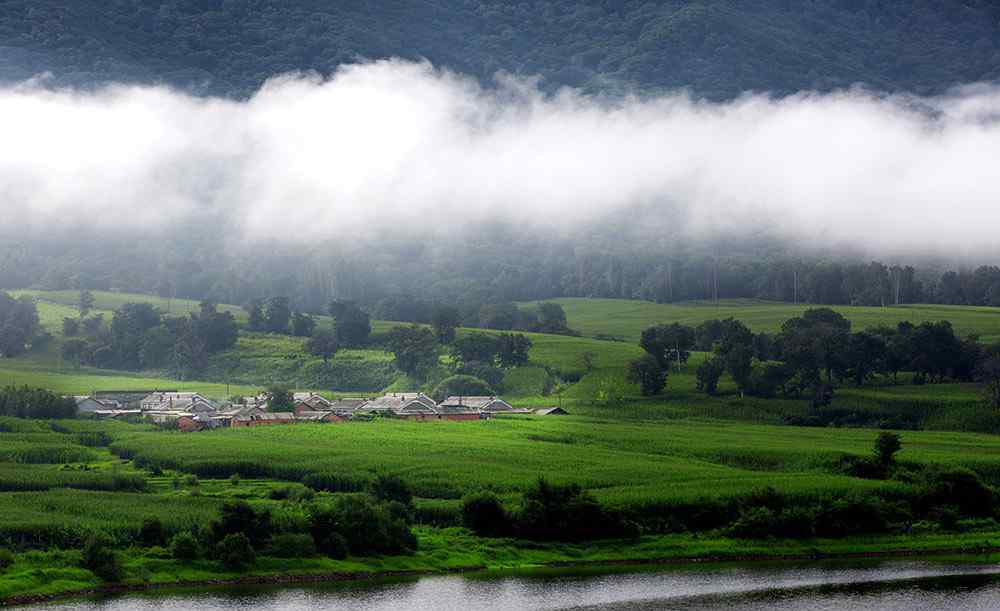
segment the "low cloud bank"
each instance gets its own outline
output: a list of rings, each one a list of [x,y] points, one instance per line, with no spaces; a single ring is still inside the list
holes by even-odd
[[[1000,203],[1000,87],[973,85],[941,97],[881,96],[859,90],[823,95],[806,93],[777,100],[759,94],[720,104],[694,101],[682,93],[653,98],[599,99],[567,90],[553,96],[542,94],[530,80],[499,77],[495,87],[483,88],[470,79],[423,64],[388,60],[344,67],[328,79],[307,75],[277,76],[247,101],[199,98],[157,87],[110,87],[88,92],[46,88],[44,79],[0,90],[0,194],[7,226],[165,227],[206,215],[225,223],[226,232],[250,238],[320,239],[456,229],[491,220],[570,230],[639,208],[669,231],[703,232],[761,230],[812,244],[847,243],[874,252],[996,253]]]

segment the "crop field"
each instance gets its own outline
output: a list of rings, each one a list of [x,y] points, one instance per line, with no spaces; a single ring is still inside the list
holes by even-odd
[[[569,327],[589,337],[601,336],[618,338],[633,343],[638,341],[642,330],[656,324],[677,322],[694,326],[706,320],[733,317],[744,322],[755,332],[777,332],[785,320],[799,315],[807,309],[820,306],[742,299],[721,300],[717,303],[709,301],[697,301],[668,304],[631,300],[576,298],[562,298],[548,301],[560,304],[566,312]],[[856,330],[882,325],[895,326],[898,322],[909,321],[917,324],[928,321],[950,320],[958,335],[979,334],[983,341],[1000,341],[1000,308],[925,304],[909,304],[887,307],[830,306],[851,320]]]
[[[221,431],[191,435],[135,432],[119,434],[112,447],[115,453],[206,477],[225,477],[232,473],[296,480],[315,473],[367,478],[376,473],[392,473],[409,481],[420,498],[456,499],[473,489],[489,489],[502,494],[516,494],[543,476],[558,482],[574,482],[593,491],[604,502],[671,502],[699,496],[733,496],[766,486],[797,494],[818,494],[824,491],[894,486],[898,484],[860,480],[836,474],[833,466],[843,454],[869,455],[875,436],[875,431],[761,426],[716,422],[618,423],[570,416],[562,418],[502,418],[476,423],[381,421],[343,425],[309,425]],[[1000,479],[1000,442],[993,436],[955,433],[906,432],[901,460],[921,463],[934,462],[971,466],[991,480]]]

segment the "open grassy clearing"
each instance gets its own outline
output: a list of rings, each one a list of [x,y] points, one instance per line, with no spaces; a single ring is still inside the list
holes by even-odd
[[[677,322],[694,326],[706,320],[733,317],[744,322],[755,332],[777,332],[785,320],[801,315],[807,309],[820,306],[746,299],[721,300],[717,303],[709,301],[696,301],[668,304],[631,300],[576,298],[562,298],[547,301],[560,304],[565,310],[569,326],[587,336],[605,336],[619,338],[633,343],[638,342],[642,330],[656,324]],[[1000,341],[1000,308],[927,304],[909,304],[900,306],[884,307],[829,306],[852,321],[855,330],[882,325],[895,326],[898,322],[907,321],[917,324],[930,321],[950,320],[958,335],[979,334],[983,341]]]

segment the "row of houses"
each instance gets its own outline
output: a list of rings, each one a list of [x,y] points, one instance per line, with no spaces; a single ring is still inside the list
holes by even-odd
[[[316,393],[294,393],[292,412],[274,412],[269,410],[268,398],[265,394],[247,398],[242,404],[219,404],[195,392],[154,391],[131,403],[96,396],[76,397],[78,411],[100,417],[119,418],[137,417],[163,425],[174,424],[181,430],[189,431],[223,427],[240,428],[302,422],[343,422],[354,419],[365,420],[377,417],[387,417],[411,420],[477,420],[490,418],[498,414],[535,413],[539,415],[565,414],[561,408],[534,410],[515,408],[501,398],[494,396],[452,396],[439,403],[423,393],[392,393],[373,398],[347,398],[330,400]]]

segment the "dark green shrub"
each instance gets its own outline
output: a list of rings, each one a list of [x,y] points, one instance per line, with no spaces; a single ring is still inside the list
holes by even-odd
[[[766,507],[749,507],[741,512],[738,518],[726,531],[729,536],[746,539],[766,538],[771,535],[771,528],[776,519],[776,515],[774,511]]]
[[[391,475],[378,475],[371,486],[371,494],[380,501],[395,501],[407,505],[412,504],[413,493],[409,484],[397,476]]]
[[[167,542],[167,534],[162,524],[159,519],[154,517],[145,519],[140,530],[138,540],[145,547],[164,546]]]
[[[424,499],[414,505],[414,519],[416,523],[441,527],[461,526],[463,521],[461,504],[448,500],[440,499],[428,500]]]
[[[180,532],[171,539],[170,546],[171,556],[177,560],[190,561],[198,559],[201,554],[201,549],[197,539],[191,532]]]
[[[311,533],[315,548],[324,555],[333,559],[345,559],[349,552],[349,545],[345,537],[335,530],[337,526],[335,515],[331,512],[321,512],[312,516]]]
[[[311,535],[300,533],[280,533],[272,537],[267,549],[267,555],[279,558],[302,558],[313,557],[317,555],[317,548]]]
[[[0,572],[4,571],[11,567],[15,561],[15,556],[10,550],[6,549],[0,549]]]
[[[302,483],[306,486],[316,491],[335,492],[356,492],[363,491],[373,483],[369,478],[363,477],[330,473],[315,473],[307,475],[302,479]]]
[[[544,480],[539,480],[536,486],[524,492],[520,509],[517,515],[517,528],[520,536],[528,539],[554,541],[577,541],[630,536],[635,534],[634,530],[622,520],[621,516],[604,511],[593,496],[576,484],[562,486],[551,484]]]
[[[102,580],[108,582],[117,582],[121,580],[123,572],[121,563],[109,540],[103,537],[96,536],[88,539],[83,549],[81,561],[81,566],[89,570]]]
[[[246,502],[238,502],[227,502],[223,504],[219,520],[212,522],[210,528],[213,539],[217,542],[221,542],[226,537],[233,534],[243,534],[253,546],[261,547],[267,542],[271,535],[271,513],[266,510],[257,511]]]
[[[74,437],[77,444],[89,447],[108,447],[113,441],[111,437],[108,433],[101,431],[93,431],[91,432],[86,432],[76,433]]]
[[[314,510],[311,516],[310,531],[319,550],[332,557],[330,548],[338,543],[330,537],[333,532],[343,537],[350,553],[357,556],[376,554],[394,554],[409,553],[416,549],[417,542],[405,520],[393,516],[386,504],[376,502],[373,498],[363,495],[353,495],[339,498],[331,508]]]
[[[951,505],[955,506],[963,517],[987,517],[993,514],[996,503],[996,496],[993,490],[983,483],[977,474],[969,469],[957,467],[940,467],[932,466],[925,470],[916,505],[921,512],[928,513],[936,509]]]
[[[891,524],[906,522],[913,518],[903,503],[892,503],[878,497],[858,494],[853,494],[845,497],[824,501],[817,510],[815,528],[817,536],[835,538],[861,534],[871,534],[887,532]]]
[[[298,486],[283,486],[285,487],[276,488],[269,490],[268,497],[272,500],[287,500],[297,502],[307,502],[313,500],[315,493],[314,489]]]
[[[875,443],[874,452],[875,460],[881,465],[887,469],[895,463],[895,454],[901,450],[902,446],[900,436],[895,433],[884,431],[878,435]]]
[[[756,539],[773,537],[798,539],[813,537],[815,532],[816,512],[810,508],[799,506],[776,511],[764,506],[748,507],[741,512],[739,518],[726,529],[726,533],[730,536],[748,539]]]
[[[480,536],[497,537],[509,533],[511,519],[497,496],[489,492],[484,492],[464,497],[462,505],[462,521],[465,526]]]
[[[224,536],[216,547],[216,557],[223,567],[232,570],[240,570],[256,563],[256,554],[249,538],[243,532],[235,532]]]
[[[887,468],[877,459],[873,457],[845,456],[840,459],[839,467],[845,474],[850,476],[864,479],[877,480],[885,479],[888,474]]]

